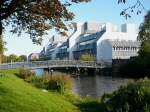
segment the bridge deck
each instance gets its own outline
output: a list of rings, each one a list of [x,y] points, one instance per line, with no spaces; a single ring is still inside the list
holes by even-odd
[[[52,60],[48,61],[41,61],[25,62],[20,62],[10,63],[6,63],[0,64],[0,70],[12,69],[21,68],[31,69],[42,68],[55,68],[68,67],[72,67],[87,68],[104,68],[108,67],[107,68],[111,67],[111,64],[109,63],[103,63],[97,64],[96,62],[90,61],[80,61],[64,60]]]

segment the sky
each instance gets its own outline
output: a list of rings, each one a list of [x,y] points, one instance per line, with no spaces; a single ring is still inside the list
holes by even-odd
[[[123,23],[134,23],[136,26],[137,31],[139,26],[143,21],[144,19],[144,15],[146,15],[146,11],[143,11],[141,15],[132,14],[132,16],[131,18],[126,20],[124,17],[120,16],[120,12],[125,8],[134,3],[137,0],[126,0],[128,1],[126,4],[118,5],[117,0],[92,0],[92,1],[88,3],[84,3],[74,4],[68,9],[70,10],[75,14],[75,18],[74,21],[77,22],[82,22],[80,23],[87,21],[104,23],[105,22],[110,22],[116,25],[117,25],[118,29]],[[49,38],[56,34],[54,31],[50,30],[48,35],[43,36],[43,41],[41,46],[39,45],[33,44],[31,39],[30,39],[28,34],[22,33],[22,35],[18,37],[18,36],[9,32],[9,28],[6,28],[6,30],[4,33],[4,39],[7,43],[6,45],[7,51],[5,51],[5,55],[15,54],[18,55],[28,55],[31,53],[39,53],[42,49],[48,42]],[[149,10],[150,10],[150,0],[141,0],[141,1],[146,9]]]

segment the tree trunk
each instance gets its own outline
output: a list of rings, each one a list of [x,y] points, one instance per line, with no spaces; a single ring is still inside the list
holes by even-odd
[[[2,30],[3,30],[2,26],[2,22],[0,20],[0,63],[2,63],[2,60],[4,47],[3,44],[4,46],[3,41]]]

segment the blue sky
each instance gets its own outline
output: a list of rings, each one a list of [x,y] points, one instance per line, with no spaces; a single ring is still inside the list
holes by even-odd
[[[117,25],[118,27],[119,28],[121,24],[126,23],[133,23],[135,24],[137,29],[142,21],[143,21],[144,15],[146,14],[145,10],[141,15],[138,15],[134,14],[131,19],[126,20],[125,18],[120,16],[120,13],[122,9],[128,6],[136,1],[137,0],[126,0],[128,1],[126,5],[119,5],[117,4],[117,0],[92,0],[92,1],[88,3],[84,3],[76,4],[73,5],[68,9],[75,13],[75,17],[74,21],[77,22],[93,21],[100,22],[112,22],[112,23]],[[33,44],[31,40],[28,35],[24,33],[19,37],[16,35],[12,34],[6,29],[5,33],[4,34],[4,39],[7,43],[6,48],[8,49],[5,53],[6,55],[13,54],[21,55],[23,54],[28,55],[33,52],[40,52],[45,44],[47,44],[48,40],[54,33],[55,32],[49,31],[49,35],[44,36],[44,38],[42,46],[37,45]],[[150,10],[150,1],[148,0],[141,0],[145,8]]]

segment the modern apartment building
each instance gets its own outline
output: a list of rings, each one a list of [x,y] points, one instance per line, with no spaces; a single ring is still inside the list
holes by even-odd
[[[53,40],[41,51],[40,56],[50,60],[51,59],[64,59],[75,60],[79,59],[80,55],[87,53],[94,56],[97,62],[112,62],[112,59],[127,59],[131,57],[136,56],[140,46],[140,44],[137,40],[137,35],[134,24],[123,24],[121,27],[121,31],[118,31],[116,26],[111,23],[100,23],[86,22],[82,24],[77,24],[77,26],[73,33],[67,38],[59,36],[53,36],[51,40]],[[60,42],[53,41],[56,40],[60,40],[64,40]],[[56,38],[58,39],[53,39]],[[64,38],[66,39],[61,39]]]
[[[55,60],[57,58],[57,54],[59,51],[59,47],[63,44],[64,44],[67,39],[67,37],[65,37],[57,35],[58,36],[53,36],[50,38],[48,43],[39,54],[40,59],[47,60]]]

